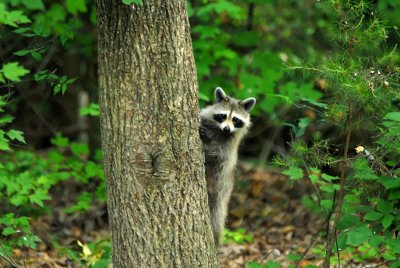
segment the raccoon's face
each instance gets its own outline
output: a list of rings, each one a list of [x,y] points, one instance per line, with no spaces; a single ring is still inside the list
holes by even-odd
[[[230,134],[236,132],[246,129],[250,126],[250,112],[254,106],[256,102],[255,98],[250,98],[243,100],[237,100],[227,96],[223,90],[218,87],[215,91],[215,95],[216,103],[213,105],[207,107],[201,112],[201,116],[206,118],[214,124],[220,128],[220,130],[226,134]]]
[[[218,124],[220,128],[223,132],[228,134],[239,130],[245,126],[245,122],[249,121],[249,119],[248,118],[244,118],[241,116],[235,113],[233,110],[229,111],[223,111],[223,110],[213,114],[213,120]]]

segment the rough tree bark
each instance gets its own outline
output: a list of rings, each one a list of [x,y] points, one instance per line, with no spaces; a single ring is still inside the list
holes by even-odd
[[[97,0],[98,15],[99,63],[99,78],[102,142],[107,190],[107,201],[113,248],[113,267],[218,267],[210,225],[203,162],[198,131],[199,124],[198,109],[197,81],[185,0],[144,0],[143,6],[127,6],[120,0]]]

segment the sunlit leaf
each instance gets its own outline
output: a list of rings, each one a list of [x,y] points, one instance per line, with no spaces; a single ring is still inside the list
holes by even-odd
[[[13,129],[7,132],[7,136],[12,140],[16,140],[20,142],[25,144],[26,142],[23,136],[23,132],[21,131],[15,130]]]
[[[301,168],[297,167],[290,167],[281,173],[285,174],[292,180],[296,180],[300,179],[304,177],[303,170]]]
[[[6,78],[12,81],[18,82],[21,81],[21,77],[29,73],[30,71],[21,66],[20,66],[18,62],[11,62],[3,65],[2,70],[3,73]]]
[[[400,112],[392,112],[387,114],[383,117],[386,119],[394,121],[400,121]]]

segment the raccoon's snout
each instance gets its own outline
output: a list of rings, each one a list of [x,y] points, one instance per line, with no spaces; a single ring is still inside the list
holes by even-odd
[[[227,126],[223,128],[223,132],[228,133],[232,130],[229,129],[231,128]]]

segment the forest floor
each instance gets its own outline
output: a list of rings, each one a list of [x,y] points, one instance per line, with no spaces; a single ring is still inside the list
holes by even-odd
[[[253,168],[248,164],[241,163],[240,168],[241,180],[238,181],[231,199],[229,215],[227,226],[231,231],[236,231],[240,228],[245,229],[245,234],[238,235],[237,239],[242,244],[231,241],[225,241],[218,253],[222,268],[246,267],[247,262],[269,263],[268,268],[296,266],[298,262],[293,259],[305,252],[311,245],[313,246],[297,267],[322,267],[322,260],[316,248],[321,252],[323,243],[317,235],[325,225],[322,219],[303,206],[301,197],[313,192],[313,187],[305,181],[291,185],[287,178],[274,169]],[[40,267],[50,268],[67,267],[78,267],[77,263],[72,261],[71,256],[77,258],[85,251],[76,244],[78,240],[84,244],[108,238],[105,208],[97,207],[84,214],[78,214],[67,217],[61,211],[39,218],[31,223],[34,231],[43,241],[36,249],[27,251],[15,250],[13,258],[21,267],[33,268]],[[379,259],[366,261],[359,258],[360,253],[356,251],[351,253],[346,251],[341,254],[341,267],[389,267]],[[64,191],[62,195],[57,196],[57,204],[62,200],[68,202],[70,193]],[[11,267],[4,260],[0,259],[0,267]],[[250,242],[240,241],[247,234]],[[61,242],[57,245],[54,238]],[[281,264],[281,266],[274,265],[275,262]],[[255,265],[247,267],[262,267]],[[339,267],[337,264],[331,267]],[[288,258],[289,253],[292,257]]]

